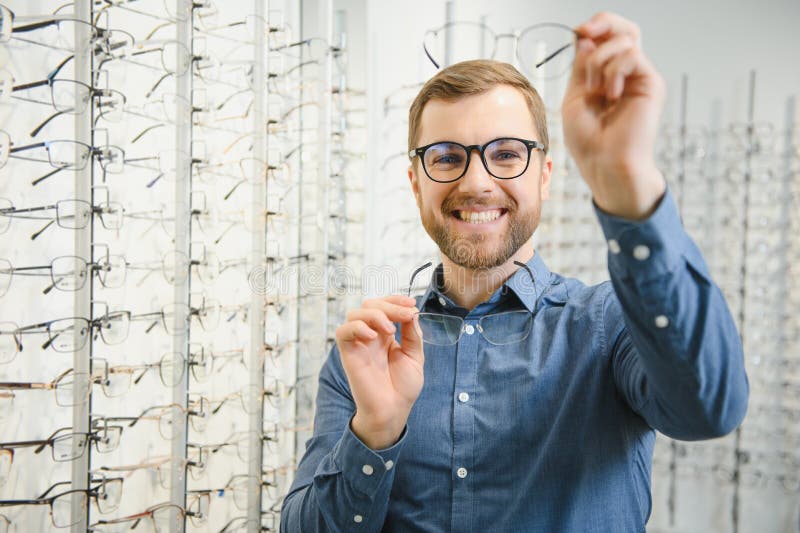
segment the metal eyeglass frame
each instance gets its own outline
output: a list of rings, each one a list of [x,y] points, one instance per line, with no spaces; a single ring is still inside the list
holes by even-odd
[[[441,69],[440,63],[434,58],[432,53],[428,48],[427,40],[429,35],[437,36],[440,31],[449,29],[456,26],[463,26],[467,25],[481,28],[482,31],[487,32],[493,37],[492,53],[488,54],[488,58],[494,58],[497,50],[497,42],[502,38],[510,38],[514,39],[515,49],[515,56],[523,64],[525,59],[521,57],[517,44],[527,33],[545,28],[558,28],[572,34],[573,40],[558,48],[535,64],[533,68],[538,69],[565,51],[571,46],[575,46],[578,36],[574,29],[566,25],[560,23],[550,22],[541,23],[530,26],[518,32],[512,33],[496,33],[488,26],[484,24],[466,21],[454,21],[445,24],[438,28],[427,31],[423,39],[423,49],[426,55],[436,69]]]
[[[533,325],[533,319],[536,313],[540,299],[547,290],[545,287],[538,295],[534,304],[533,311],[522,310],[506,311],[498,313],[493,313],[480,317],[476,325],[476,329],[482,334],[487,341],[493,345],[506,345],[524,341],[529,335]],[[525,311],[529,314],[530,323],[527,331],[524,336],[506,343],[496,343],[486,337],[482,323],[486,318],[511,313],[519,313]],[[460,316],[438,313],[419,312],[414,315],[418,317],[421,315],[431,317],[446,317],[447,320],[459,319],[461,324],[457,338],[452,342],[448,344],[436,344],[440,346],[455,346],[459,341],[465,330],[466,321]],[[414,278],[422,271],[431,266],[433,262],[428,262],[415,270],[412,274],[409,284],[407,296],[411,297],[411,292],[413,285]],[[530,277],[532,285],[535,291],[535,278],[530,268],[526,264],[514,260],[514,264],[524,269]],[[424,335],[422,340],[426,342]]]

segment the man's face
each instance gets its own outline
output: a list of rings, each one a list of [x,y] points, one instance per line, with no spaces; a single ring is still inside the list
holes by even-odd
[[[492,177],[483,165],[478,152],[472,151],[467,173],[454,183],[439,183],[428,179],[418,157],[414,159],[408,173],[424,227],[446,257],[456,264],[471,270],[490,269],[504,264],[530,239],[540,220],[541,204],[549,195],[549,183],[552,161],[539,151],[532,152],[529,166],[525,173],[515,179],[503,180]],[[513,137],[540,141],[524,96],[512,86],[501,85],[481,94],[467,97],[456,101],[431,100],[424,107],[420,122],[421,126],[417,147],[441,141],[453,141],[464,145],[483,144],[500,137]]]

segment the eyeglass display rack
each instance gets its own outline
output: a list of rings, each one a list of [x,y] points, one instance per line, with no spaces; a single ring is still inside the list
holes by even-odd
[[[666,116],[658,145],[658,161],[677,203],[685,226],[704,255],[716,283],[720,284],[742,336],[751,391],[748,415],[739,430],[724,438],[700,442],[679,442],[658,434],[653,466],[652,487],[653,499],[648,531],[795,531],[800,520],[797,504],[800,484],[800,328],[796,315],[800,305],[797,260],[800,255],[800,242],[796,237],[800,222],[800,133],[796,120],[796,110],[787,105],[785,125],[760,121],[755,111],[756,73],[751,73],[744,120],[728,122],[714,109],[707,124],[690,123],[688,80],[685,76],[675,97],[680,112],[676,121]],[[591,193],[564,148],[559,110],[547,110],[554,168],[549,200],[544,204],[541,223],[534,237],[537,253],[541,253],[551,270],[593,284],[607,279],[607,247],[591,206]],[[408,108],[423,83],[409,83],[386,90],[376,99],[383,104],[379,123],[381,155],[374,165],[380,176],[375,210],[389,215],[372,231],[379,237],[381,260],[409,271],[428,260],[438,261],[436,247],[419,224],[418,210],[404,176],[409,161],[402,150],[389,147],[405,147]],[[415,291],[422,291],[429,279],[423,275]]]
[[[800,491],[800,404],[797,400],[797,370],[800,366],[796,318],[799,288],[791,266],[799,245],[794,237],[800,203],[797,192],[800,188],[797,129],[790,109],[784,127],[756,119],[756,72],[750,72],[745,120],[724,125],[716,115],[708,127],[688,123],[688,77],[682,78],[678,126],[665,125],[660,162],[680,209],[685,226],[700,247],[716,282],[721,286],[742,337],[751,392],[748,415],[741,427],[725,438],[700,443],[683,443],[658,435],[654,464],[654,521],[666,531],[705,527],[723,531],[782,530],[798,520],[797,496]]]
[[[55,10],[49,2],[3,2],[0,99],[2,179],[0,190],[0,415],[0,531],[109,530],[146,522],[160,531],[278,530],[279,510],[313,413],[314,382],[332,324],[341,320],[346,292],[329,290],[328,273],[353,268],[363,225],[359,216],[348,216],[360,203],[359,165],[335,166],[346,157],[361,159],[363,135],[350,136],[349,116],[360,106],[347,82],[344,11],[334,14],[331,1],[304,2],[303,8],[314,13],[318,28],[311,34],[295,2],[143,0],[69,4]],[[323,271],[323,287],[306,283]],[[307,306],[314,298],[325,300],[321,307]]]

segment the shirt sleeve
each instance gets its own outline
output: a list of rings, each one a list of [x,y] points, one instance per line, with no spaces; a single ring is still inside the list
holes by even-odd
[[[653,214],[645,221],[631,221],[604,213],[595,204],[595,209],[608,244],[608,264],[613,291],[609,291],[604,306],[605,338],[611,357],[616,385],[631,407],[653,428],[672,438],[684,440],[695,440],[719,437],[733,431],[742,421],[746,413],[749,391],[740,336],[721,291],[711,278],[701,253],[684,229],[671,194],[668,189]]]
[[[377,532],[381,530],[388,508],[389,497],[394,478],[395,465],[408,431],[405,427],[397,443],[386,449],[373,452],[350,430],[350,422],[356,410],[337,348],[335,344],[320,371],[313,436],[306,443],[306,450],[301,460],[292,485],[282,504],[281,515],[281,532]]]

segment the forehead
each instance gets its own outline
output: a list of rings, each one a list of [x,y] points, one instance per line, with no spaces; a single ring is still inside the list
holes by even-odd
[[[455,141],[464,144],[481,144],[496,137],[511,136],[537,140],[536,129],[528,106],[524,96],[518,89],[507,85],[499,85],[485,92],[450,101],[433,99],[426,103],[421,115],[418,145],[424,145],[443,140]]]

